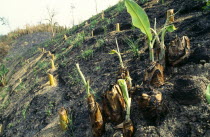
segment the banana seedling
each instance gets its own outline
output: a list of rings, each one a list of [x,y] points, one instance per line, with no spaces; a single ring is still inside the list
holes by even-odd
[[[125,79],[119,79],[117,82],[121,89],[123,96],[124,99],[126,104],[126,115],[125,119],[123,123],[117,126],[119,128],[123,128],[123,136],[126,137],[131,137],[133,134],[134,129],[133,124],[130,118],[130,114],[131,102],[131,97],[130,99],[129,95],[126,82]]]
[[[90,118],[92,127],[92,132],[94,137],[101,137],[105,129],[102,113],[101,108],[100,110],[99,104],[95,101],[94,96],[94,95],[90,93],[90,88],[89,81],[86,81],[86,80],[83,74],[80,69],[79,64],[76,64],[77,69],[80,75],[84,85],[86,89],[87,95],[87,101],[88,105],[89,113]]]
[[[59,108],[58,115],[59,113],[59,118],[61,129],[65,131],[66,130],[67,130],[69,122],[67,110],[63,107],[60,109]]]
[[[117,47],[117,50],[111,50],[109,54],[117,54],[119,58],[120,64],[120,68],[118,74],[117,80],[120,79],[125,79],[128,87],[128,89],[129,91],[132,87],[132,80],[130,76],[129,70],[124,66],[121,55],[118,44],[117,38],[115,38]]]
[[[152,67],[153,66],[153,62],[157,63],[156,67],[159,63],[163,66],[164,69],[165,65],[165,49],[166,49],[164,41],[165,40],[165,36],[167,32],[172,32],[176,29],[174,25],[170,23],[170,20],[171,16],[174,16],[174,14],[167,17],[166,21],[163,27],[159,30],[157,30],[156,25],[156,20],[155,18],[154,28],[151,28],[150,26],[150,22],[146,13],[137,3],[131,0],[125,0],[125,5],[127,9],[127,11],[131,16],[133,25],[141,30],[141,32],[145,34],[147,37],[149,49],[149,58],[152,63]],[[153,68],[154,73],[156,70],[156,68],[154,67]],[[157,85],[162,85],[161,83]],[[164,79],[164,74],[163,77],[162,79]],[[161,73],[163,74],[163,70]],[[152,76],[152,78],[156,78],[154,77]],[[160,71],[161,69],[157,70]]]

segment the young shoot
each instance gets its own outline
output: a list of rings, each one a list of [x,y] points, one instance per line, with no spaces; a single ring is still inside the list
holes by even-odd
[[[90,96],[91,94],[90,95],[90,90],[89,81],[86,81],[86,80],[83,74],[80,69],[78,62],[76,65],[78,71],[80,75],[84,85],[86,89],[87,95]]]
[[[117,47],[117,51],[115,50],[111,50],[109,54],[117,54],[119,58],[121,68],[124,68],[123,61],[122,62],[121,52],[120,54],[118,43],[117,38],[115,38]]]
[[[126,120],[130,119],[130,113],[131,101],[131,97],[130,99],[129,95],[126,82],[124,79],[119,79],[117,82],[119,85],[122,91],[123,97],[126,103]]]
[[[165,48],[164,39],[167,31],[169,32],[173,32],[176,28],[171,24],[169,22],[169,17],[173,16],[174,15],[169,16],[166,21],[166,22],[163,27],[160,31],[157,31],[156,26],[156,21],[155,19],[154,29],[150,28],[150,22],[146,13],[137,3],[132,0],[125,0],[125,5],[127,9],[127,11],[131,16],[133,25],[141,30],[141,32],[145,34],[147,36],[149,48],[150,56],[150,61],[153,62],[155,61],[154,54],[154,50],[153,48],[156,41],[160,47],[161,51],[161,52],[158,59],[155,60],[161,60],[165,58]],[[154,37],[153,35],[154,33]]]

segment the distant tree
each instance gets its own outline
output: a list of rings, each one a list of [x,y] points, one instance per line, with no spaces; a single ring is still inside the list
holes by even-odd
[[[4,17],[0,17],[0,21],[2,25],[6,25],[7,22],[5,18]]]
[[[0,17],[0,25],[3,25],[8,27],[11,32],[11,30],[10,25],[8,19],[7,19],[4,17]]]
[[[48,16],[48,18],[46,19],[49,23],[51,30],[53,38],[55,35],[55,26],[59,23],[55,22],[55,19],[56,13],[54,9],[50,10],[51,9],[47,8]]]

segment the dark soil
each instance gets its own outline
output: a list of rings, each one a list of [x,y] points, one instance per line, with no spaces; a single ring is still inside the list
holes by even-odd
[[[24,37],[18,38],[16,43],[17,47],[10,51],[8,58],[14,54],[21,56],[6,63],[13,71],[8,74],[9,80],[8,88],[9,92],[7,97],[10,101],[6,107],[0,109],[0,124],[4,125],[3,137],[13,136],[26,137],[38,136],[36,137],[61,137],[65,136],[84,137],[91,137],[91,127],[87,107],[86,92],[74,63],[79,63],[82,71],[89,81],[97,102],[102,105],[101,96],[108,89],[110,85],[116,82],[117,73],[119,66],[118,56],[108,54],[112,49],[116,49],[115,36],[118,40],[124,63],[128,68],[134,85],[141,85],[145,70],[149,64],[148,60],[149,56],[147,50],[138,57],[134,57],[129,46],[125,43],[126,38],[138,40],[140,50],[145,48],[145,37],[139,30],[132,27],[130,15],[124,10],[119,13],[113,14],[105,12],[105,17],[113,18],[112,22],[107,25],[107,33],[103,29],[103,20],[100,20],[100,15],[96,16],[96,20],[99,19],[95,32],[94,38],[90,37],[90,30],[89,26],[79,25],[65,34],[72,40],[76,39],[76,35],[71,35],[84,31],[85,37],[81,45],[75,47],[63,40],[63,34],[58,35],[57,37],[44,43],[40,43],[49,38],[49,34],[34,34],[31,38],[36,42],[28,41],[30,44],[23,48],[17,43],[22,43],[26,41],[30,35]],[[164,4],[156,3],[156,0],[152,0],[142,5],[147,13],[151,21],[151,26],[153,26],[154,18],[156,18],[158,29],[165,21],[165,16],[166,10],[172,8],[176,11],[180,10],[175,17],[175,25],[178,29],[174,32],[167,35],[166,40],[166,46],[177,36],[189,36],[191,45],[191,53],[189,58],[183,63],[175,67],[167,66],[165,72],[165,77],[166,83],[157,90],[163,94],[163,101],[156,111],[145,111],[138,106],[138,100],[140,93],[145,92],[144,89],[136,91],[132,96],[131,116],[134,126],[134,137],[154,137],[158,136],[169,137],[210,137],[210,107],[205,98],[205,90],[210,80],[209,72],[210,64],[209,60],[210,56],[209,46],[210,48],[210,13],[202,10],[203,3],[198,1],[186,0],[168,0]],[[49,62],[49,57],[47,53],[42,53],[37,47],[44,48],[56,55],[55,65],[57,69],[53,73],[57,80],[58,85],[55,87],[50,87],[48,82],[47,73],[50,67],[49,63],[45,68],[38,62]],[[65,107],[68,111],[73,123],[69,125],[69,129],[65,132],[60,130],[58,116],[58,111],[61,107]],[[115,129],[115,125],[111,123],[107,123],[105,127],[106,131],[102,137],[118,137],[122,136],[122,130]],[[20,78],[26,87],[20,89],[14,88]],[[90,48],[94,51],[90,56],[82,56],[82,53]],[[119,22],[121,25],[121,32],[114,32],[115,24]],[[28,59],[30,63],[20,64]],[[7,99],[0,99],[1,104]],[[102,44],[98,45],[99,40],[102,40]]]

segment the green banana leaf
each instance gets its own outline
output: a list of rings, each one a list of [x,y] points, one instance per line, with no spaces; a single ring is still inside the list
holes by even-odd
[[[133,25],[138,28],[142,31],[142,33],[146,34],[149,40],[151,41],[152,39],[152,34],[150,28],[150,23],[148,17],[146,13],[138,4],[131,0],[125,0],[125,5],[127,9],[127,11],[131,16]]]

